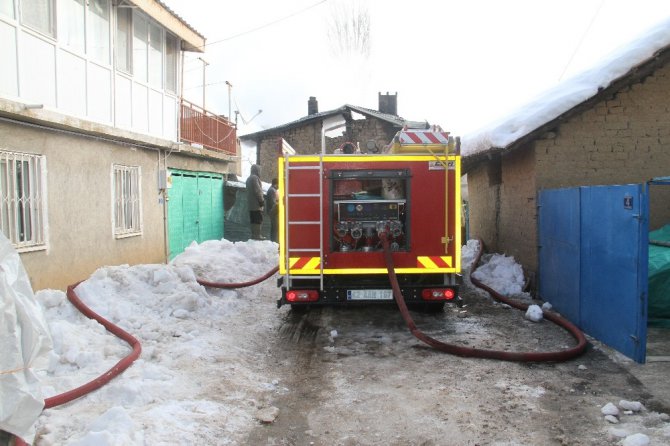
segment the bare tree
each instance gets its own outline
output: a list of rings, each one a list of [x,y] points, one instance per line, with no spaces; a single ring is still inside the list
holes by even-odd
[[[367,9],[356,0],[350,1],[346,0],[332,4],[331,9],[331,14],[328,20],[327,27],[327,34],[331,49],[336,56],[347,56],[357,54],[368,57],[370,53],[370,15]]]

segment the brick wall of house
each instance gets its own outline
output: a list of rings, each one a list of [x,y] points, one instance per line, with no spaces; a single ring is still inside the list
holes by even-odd
[[[500,202],[500,191],[501,187],[499,159],[497,163],[483,164],[468,173],[469,217],[469,234],[472,239],[481,239],[485,243],[487,251],[498,252],[498,227],[499,211],[497,206]]]
[[[532,266],[537,264],[537,252],[536,243],[528,243],[536,238],[537,227],[536,216],[536,185],[534,172],[535,156],[533,151],[521,149],[510,153],[502,158],[502,180],[500,194],[501,203],[503,204],[500,208],[500,222],[498,244],[498,251],[514,257],[520,263],[526,267],[526,275],[532,278],[535,270]]]
[[[565,122],[558,128],[555,138],[537,141],[535,150],[537,162],[537,184],[539,188],[554,188],[583,185],[642,183],[654,177],[670,175],[670,65],[666,65],[647,78],[620,91],[612,97],[598,103],[593,107]],[[670,222],[670,207],[667,200],[670,196],[670,187],[656,187],[651,193],[651,229]]]
[[[670,66],[665,66],[643,80],[625,88],[562,123],[553,131],[502,158],[500,186],[491,181],[496,161],[490,161],[467,174],[470,199],[470,232],[473,237],[481,237],[491,250],[513,255],[531,275],[537,268],[537,247],[536,196],[537,190],[588,185],[601,185],[642,183],[653,177],[670,175]],[[655,229],[670,222],[670,186],[654,186],[650,194],[650,228]],[[501,198],[497,207],[497,194]]]

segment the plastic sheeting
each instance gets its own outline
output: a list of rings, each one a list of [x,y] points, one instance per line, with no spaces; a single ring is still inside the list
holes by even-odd
[[[34,368],[46,368],[48,352],[52,349],[51,338],[43,312],[36,300],[26,272],[17,253],[7,238],[0,232],[0,353],[0,419],[0,429],[15,435],[32,445],[35,435],[34,424],[42,411],[44,404],[38,380],[33,371]]]
[[[670,247],[655,245],[653,241],[663,242],[665,244],[670,243],[670,224],[649,233],[650,246],[649,244],[649,302],[648,311],[649,325],[654,326],[670,327]]]

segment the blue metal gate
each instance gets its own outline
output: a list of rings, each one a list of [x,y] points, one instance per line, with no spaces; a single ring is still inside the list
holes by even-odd
[[[648,235],[648,192],[645,184],[614,186],[595,186],[541,191],[538,198],[539,272],[539,296],[588,334],[639,362],[644,362],[646,351]]]

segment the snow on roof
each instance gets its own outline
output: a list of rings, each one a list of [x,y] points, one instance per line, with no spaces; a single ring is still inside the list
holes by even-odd
[[[589,99],[618,79],[622,78],[635,67],[651,58],[660,50],[670,45],[670,19],[660,23],[635,40],[604,57],[601,61],[592,68],[581,73],[540,94],[536,99],[518,109],[510,115],[492,123],[462,138],[462,154],[466,157],[497,148],[503,149],[569,110]]]

